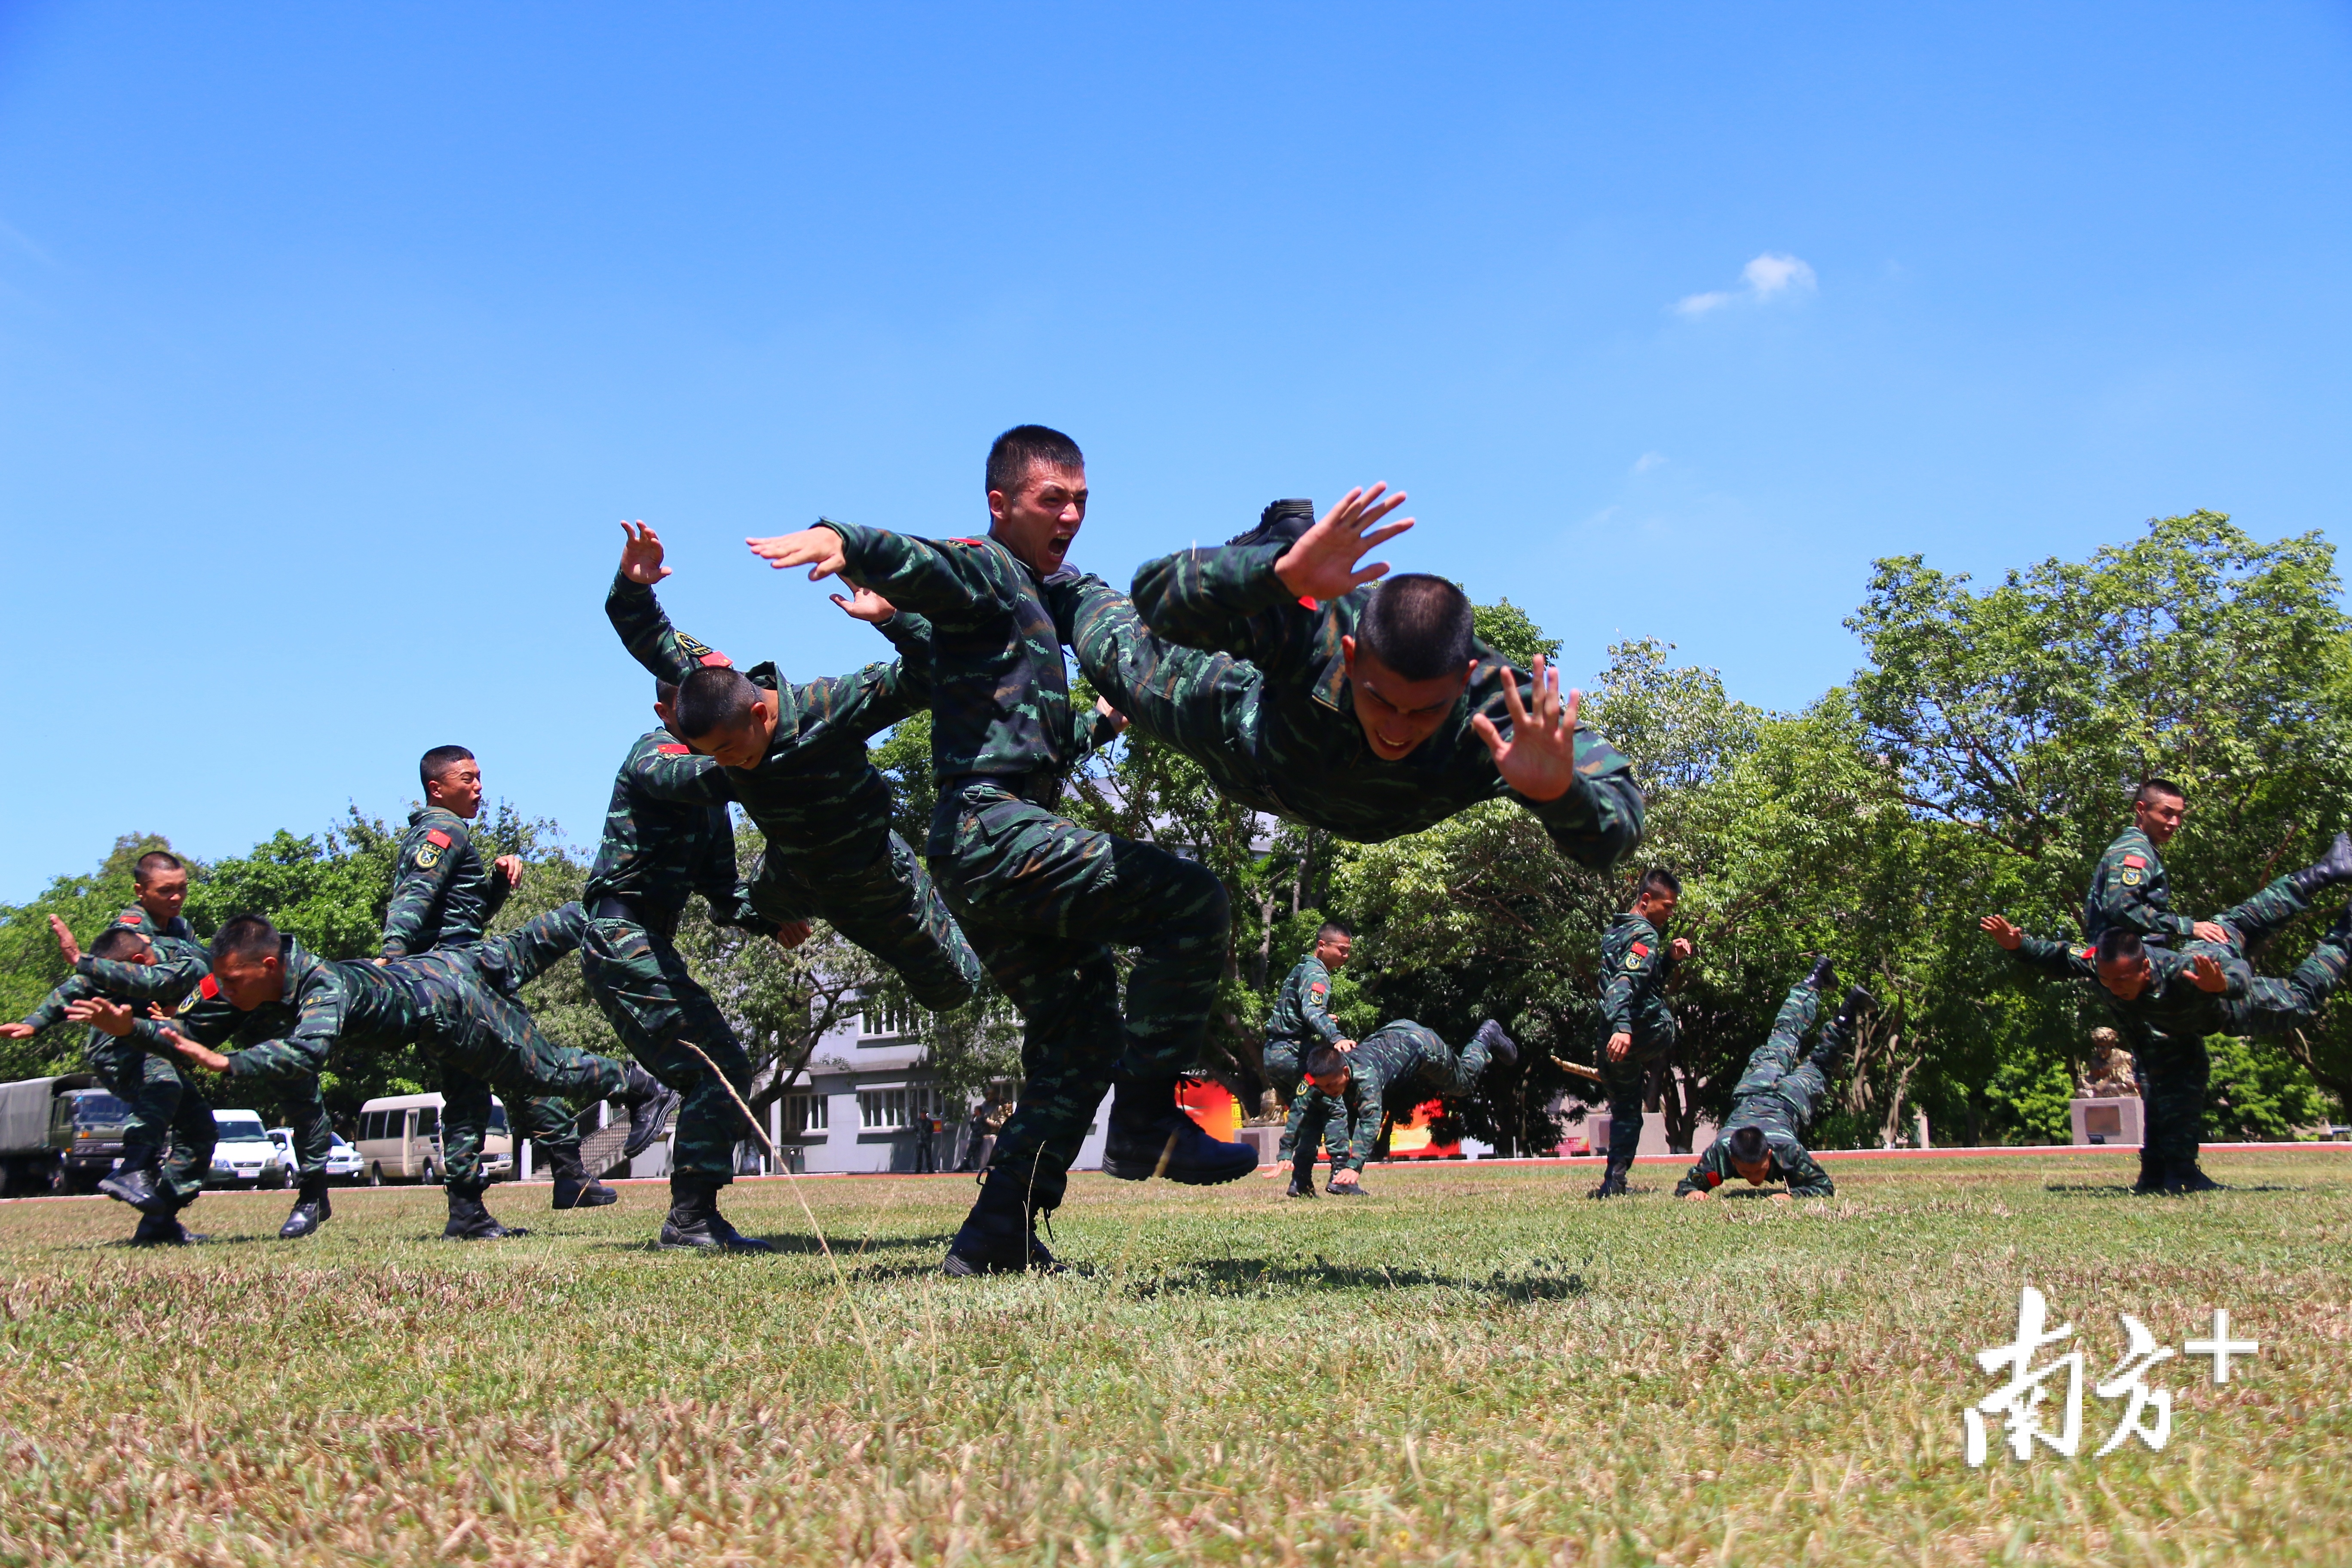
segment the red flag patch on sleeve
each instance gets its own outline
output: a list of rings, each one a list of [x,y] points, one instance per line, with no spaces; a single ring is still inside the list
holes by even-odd
[[[698,661],[701,666],[708,668],[731,668],[731,661],[722,651],[712,649],[701,655]]]
[[[202,980],[198,989],[201,995],[207,999],[216,999],[219,994],[219,987],[215,977],[208,973]]]
[[[1315,983],[1310,985],[1310,994],[1318,999],[1327,994],[1328,986],[1322,983]]]
[[[141,923],[139,912],[135,911],[127,911],[119,917],[118,923],[128,926],[135,926]]]
[[[1637,942],[1633,944],[1631,951],[1636,956],[1646,957],[1650,952],[1650,948],[1643,942]]]
[[[683,755],[690,753],[690,747],[681,743],[662,743],[657,745],[657,753],[667,755]]]
[[[950,543],[976,548],[982,547],[983,542],[977,538],[957,538],[945,541]]]
[[[1297,600],[1300,605],[1308,611],[1313,612],[1319,610],[1318,600],[1314,596],[1310,595],[1303,595]]]
[[[1706,1183],[1709,1188],[1713,1188],[1721,1184],[1724,1179],[1720,1173],[1709,1170],[1706,1174]]]
[[[440,829],[431,829],[425,836],[428,841],[439,847],[447,847],[452,842],[451,837]]]
[[[2125,867],[2137,869],[2145,868],[2147,863],[2145,858],[2136,854],[2128,854],[2123,858],[2122,863]]]

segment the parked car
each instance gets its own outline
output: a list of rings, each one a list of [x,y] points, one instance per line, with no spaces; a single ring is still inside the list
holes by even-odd
[[[324,1163],[325,1174],[330,1181],[354,1184],[362,1175],[362,1163],[356,1148],[340,1135],[331,1131],[331,1147]],[[291,1128],[271,1128],[267,1135],[278,1146],[284,1167],[290,1173],[299,1171],[300,1162]]]
[[[219,1110],[215,1112],[216,1143],[206,1185],[282,1188],[289,1184],[290,1167],[266,1130],[257,1110]]]
[[[436,1092],[371,1099],[362,1106],[358,1146],[365,1181],[371,1184],[404,1181],[438,1184],[445,1169],[440,1122],[444,1097]],[[504,1106],[494,1099],[480,1162],[484,1179],[496,1180],[513,1174],[513,1142]]]

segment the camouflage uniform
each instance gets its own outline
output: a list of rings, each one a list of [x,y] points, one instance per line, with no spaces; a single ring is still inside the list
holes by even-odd
[[[731,1026],[672,944],[690,892],[702,893],[716,921],[772,937],[780,922],[759,912],[738,879],[731,819],[725,805],[683,805],[650,793],[641,778],[666,763],[689,758],[689,749],[665,731],[654,731],[635,742],[615,780],[599,850],[583,899],[591,915],[581,953],[583,973],[601,1009],[634,1055],[655,1075],[684,1095],[672,1151],[673,1173],[698,1175],[722,1184],[732,1180],[734,1146],[742,1135],[743,1121],[726,1087],[680,1041],[687,1038],[702,1047],[739,1093],[751,1094],[751,1064]]]
[[[317,1100],[318,1077],[338,1042],[373,1050],[414,1046],[441,1068],[444,1173],[451,1193],[477,1197],[487,1184],[478,1165],[495,1085],[512,1108],[534,1096],[614,1098],[626,1083],[621,1063],[560,1045],[542,1035],[523,1010],[484,981],[488,971],[525,982],[579,944],[585,923],[580,906],[570,903],[477,949],[444,949],[384,963],[320,960],[290,936],[280,939],[285,987],[279,1000],[245,1013],[230,1006],[209,977],[173,1026],[203,1045],[238,1044],[227,1056],[227,1077],[273,1083],[285,1100],[307,1093],[310,1104],[293,1128],[305,1177],[322,1167],[326,1117]],[[163,1049],[153,1023],[142,1019],[134,1032],[151,1048]]]
[[[1244,805],[1358,842],[1379,842],[1423,830],[1490,798],[1513,797],[1539,819],[1560,851],[1588,868],[1607,869],[1640,841],[1643,805],[1626,759],[1588,727],[1576,731],[1577,780],[1559,799],[1538,803],[1509,789],[1469,720],[1484,711],[1507,732],[1511,725],[1501,682],[1520,674],[1484,642],[1473,642],[1479,666],[1449,722],[1403,759],[1387,762],[1371,752],[1352,709],[1339,640],[1354,633],[1371,599],[1370,587],[1317,606],[1290,596],[1272,570],[1283,545],[1194,550],[1150,563],[1136,574],[1132,604],[1095,577],[1063,573],[1046,592],[1058,626],[1094,686],[1143,733],[1178,749],[1204,769],[1222,794]]]
[[[914,854],[890,828],[890,789],[866,753],[868,737],[931,704],[931,626],[922,616],[903,609],[880,628],[903,653],[899,661],[797,685],[783,682],[772,662],[753,666],[744,674],[777,700],[777,722],[767,754],[754,769],[727,768],[688,751],[656,755],[638,774],[637,784],[650,797],[701,806],[740,803],[767,840],[765,885],[778,891],[782,919],[817,916],[898,972],[918,1004],[943,1011],[967,1003],[981,977],[981,963]],[[607,615],[632,656],[658,679],[677,683],[708,662],[727,662],[707,646],[673,629],[651,589],[620,576],[607,596]]]
[[[511,998],[522,983],[502,972],[507,949],[485,941],[487,928],[513,889],[483,860],[466,821],[445,808],[428,805],[412,813],[396,851],[394,881],[386,910],[380,950],[386,958],[398,959],[443,950],[475,951],[483,981],[494,991]],[[552,1097],[508,1099],[514,1133],[537,1143],[560,1163],[578,1148],[579,1135],[572,1108]],[[476,1152],[488,1124],[489,1091],[481,1085],[448,1087],[454,1070],[445,1067],[443,1093],[451,1105],[460,1096],[468,1107],[479,1106],[480,1126],[460,1122],[474,1133]],[[322,1121],[315,1140],[321,1162],[331,1143]],[[307,1175],[312,1167],[306,1151],[302,1169]],[[445,1153],[452,1134],[444,1132]]]
[[[153,1158],[158,1180],[182,1207],[202,1192],[215,1141],[212,1107],[178,1062],[150,1054],[134,1041],[89,1027],[83,1045],[84,1064],[126,1108],[123,1163],[135,1167]],[[75,970],[23,1022],[39,1031],[63,1022],[68,1004],[95,998],[128,1004],[139,1014],[152,1001],[172,1007],[190,996],[209,971],[203,947],[193,941],[163,932],[187,930],[183,920],[160,928],[135,905],[116,922],[148,933],[156,962],[148,965],[81,957]]]
[[[2193,1165],[2203,1130],[2203,1108],[2210,1065],[2204,1039],[2210,1035],[2281,1036],[2315,1026],[2326,1001],[2352,964],[2352,909],[2338,918],[2305,961],[2284,980],[2255,975],[2244,955],[2310,904],[2290,876],[2274,881],[2245,902],[2214,918],[2232,934],[2228,942],[2187,942],[2177,952],[2148,947],[2151,984],[2136,997],[2126,1002],[2100,984],[2091,945],[2067,945],[2028,936],[2011,956],[2047,975],[2086,982],[2132,1047],[2147,1123],[2147,1148],[2168,1165]],[[2214,958],[2225,974],[2228,988],[2219,994],[2199,990],[2186,976],[2192,960],[2200,954]]]
[[[482,942],[488,923],[512,891],[505,878],[486,865],[473,842],[467,822],[443,807],[428,805],[413,812],[398,846],[394,886],[384,917],[381,951],[386,958],[398,958],[446,947],[462,947]]]
[[[1069,1167],[1113,1079],[1167,1080],[1198,1061],[1226,951],[1229,914],[1223,885],[1207,868],[1161,849],[1078,826],[1054,812],[1066,772],[1098,735],[1096,713],[1073,714],[1059,636],[1036,574],[992,538],[935,542],[828,521],[841,537],[848,578],[933,621],[933,764],[940,789],[926,850],[947,900],[984,965],[1024,1020],[1023,1093],[1000,1134],[990,1170],[1017,1173],[1034,1211],[1058,1207]],[[1125,1017],[1113,944],[1139,950],[1125,988]]]
[[[1436,1033],[1408,1019],[1388,1023],[1359,1043],[1347,1058],[1350,1081],[1340,1096],[1334,1098],[1309,1085],[1298,1099],[1302,1108],[1295,1159],[1301,1166],[1312,1164],[1315,1140],[1322,1136],[1335,1173],[1343,1168],[1360,1173],[1375,1149],[1387,1114],[1409,1110],[1433,1097],[1470,1095],[1488,1067],[1489,1050],[1484,1037],[1475,1037],[1457,1056]]]
[[[1608,1169],[1618,1175],[1630,1167],[1639,1144],[1646,1084],[1675,1047],[1678,1031],[1663,994],[1676,963],[1664,935],[1640,915],[1628,911],[1619,914],[1602,938],[1600,950],[1601,1046],[1597,1060],[1612,1118]],[[1607,1037],[1622,1032],[1632,1036],[1633,1042],[1622,1060],[1612,1060],[1606,1047]]]
[[[1755,1051],[1735,1089],[1732,1110],[1719,1134],[1675,1188],[1677,1196],[1718,1186],[1738,1173],[1729,1155],[1728,1134],[1749,1125],[1762,1131],[1769,1152],[1767,1182],[1785,1182],[1792,1196],[1830,1196],[1834,1191],[1832,1181],[1802,1147],[1801,1139],[1827,1096],[1827,1080],[1849,1043],[1849,1025],[1841,1016],[1825,1024],[1811,1054],[1803,1052],[1803,1040],[1817,1020],[1823,998],[1812,985],[1801,981],[1788,994],[1767,1042]]]
[[[1328,969],[1311,951],[1286,975],[1269,1019],[1262,1057],[1268,1079],[1289,1097],[1289,1110],[1277,1154],[1277,1163],[1289,1160],[1296,1146],[1303,1115],[1304,1089],[1299,1087],[1304,1058],[1315,1045],[1335,1043],[1346,1036],[1327,1009],[1332,977]]]
[[[2105,849],[2093,874],[2082,917],[2086,941],[2095,943],[2107,928],[2119,925],[2151,942],[2173,946],[2194,940],[2194,918],[2169,910],[2168,879],[2152,841],[2136,826],[2126,829]]]

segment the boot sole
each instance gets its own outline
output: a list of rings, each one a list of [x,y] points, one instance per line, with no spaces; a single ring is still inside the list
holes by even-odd
[[[653,1103],[652,1113],[646,1120],[646,1130],[642,1134],[635,1133],[623,1146],[621,1157],[625,1160],[634,1158],[659,1139],[673,1111],[683,1098],[675,1091],[666,1089],[662,1098]]]

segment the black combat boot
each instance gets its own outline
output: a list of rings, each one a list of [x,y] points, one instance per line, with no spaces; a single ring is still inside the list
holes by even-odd
[[[1370,1195],[1362,1184],[1360,1172],[1358,1182],[1345,1186],[1337,1184],[1328,1177],[1324,1191],[1328,1195],[1350,1197],[1358,1197]],[[1331,1176],[1336,1177],[1338,1171],[1336,1167]]]
[[[1517,1063],[1519,1053],[1517,1046],[1504,1031],[1498,1021],[1490,1018],[1481,1024],[1474,1037],[1475,1040],[1486,1042],[1488,1051],[1490,1063],[1507,1068]]]
[[[2224,1185],[2213,1180],[2201,1172],[2194,1154],[2184,1158],[2168,1159],[2165,1163],[2165,1191],[2168,1194],[2178,1195],[2227,1190]]]
[[[1603,1180],[1587,1195],[1595,1200],[1627,1194],[1628,1189],[1627,1177],[1639,1145],[1641,1128],[1638,1121],[1629,1123],[1625,1118],[1612,1118],[1611,1141]]]
[[[566,1150],[548,1150],[552,1180],[552,1207],[557,1210],[610,1205],[618,1202],[618,1192],[587,1173],[576,1146]]]
[[[1862,1011],[1874,1005],[1874,999],[1870,992],[1863,986],[1856,984],[1849,989],[1835,1017],[1835,1021],[1843,1030],[1851,1031]]]
[[[1258,1163],[1255,1146],[1213,1139],[1175,1104],[1175,1078],[1120,1080],[1114,1095],[1103,1153],[1103,1172],[1119,1180],[1139,1181],[1159,1176],[1185,1184],[1222,1184],[1254,1173]]]
[[[2137,1177],[2131,1190],[2137,1194],[2159,1194],[2165,1191],[2165,1164],[2151,1147],[2143,1144],[2139,1152],[2139,1168]]]
[[[992,1167],[985,1176],[980,1196],[952,1242],[941,1268],[945,1275],[960,1278],[995,1273],[1062,1273],[1062,1267],[1035,1234],[1035,1226],[1045,1212],[1031,1202],[1024,1174],[1005,1167]]]
[[[656,1247],[666,1249],[719,1250],[742,1253],[773,1252],[772,1243],[741,1236],[720,1213],[716,1203],[722,1183],[708,1175],[678,1173],[671,1177],[672,1205],[658,1235]]]
[[[128,1151],[122,1163],[98,1184],[98,1191],[129,1205],[143,1215],[169,1217],[179,1205],[173,1194],[162,1185],[159,1175],[161,1151],[157,1146],[142,1145]]]
[[[1315,1152],[1310,1148],[1302,1158],[1293,1157],[1291,1177],[1286,1195],[1296,1198],[1314,1198],[1318,1194],[1314,1182]]]
[[[1317,520],[1312,501],[1302,498],[1276,500],[1265,508],[1255,527],[1228,541],[1228,546],[1247,546],[1279,542],[1286,547],[1296,543]]]
[[[669,1116],[682,1097],[634,1061],[627,1063],[622,1100],[631,1110],[631,1131],[621,1153],[624,1159],[632,1159],[656,1140],[666,1129]]]
[[[2329,887],[2352,881],[2352,833],[2339,832],[2325,857],[2309,866],[2290,873],[2289,877],[2299,891],[2308,898]]]
[[[1825,994],[1833,989],[1836,983],[1832,959],[1824,953],[1817,961],[1808,976],[1805,983],[1818,993]]]
[[[278,1234],[280,1239],[292,1239],[307,1236],[318,1230],[332,1215],[326,1175],[322,1173],[303,1178],[297,1201]]]
[[[526,1236],[528,1231],[520,1227],[505,1227],[494,1219],[482,1202],[479,1191],[463,1192],[454,1186],[446,1187],[448,1218],[442,1237],[447,1239],[500,1239]]]
[[[173,1212],[144,1215],[129,1243],[134,1246],[184,1246],[204,1242],[207,1237],[188,1231]]]

